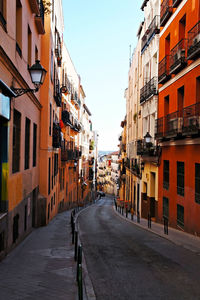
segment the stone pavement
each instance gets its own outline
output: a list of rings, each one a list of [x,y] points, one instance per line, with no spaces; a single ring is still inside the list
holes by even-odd
[[[151,224],[151,228],[148,228],[148,223],[147,219],[140,218],[140,223],[137,222],[137,219],[135,215],[133,216],[133,220],[131,220],[131,215],[129,212],[127,219],[125,213],[122,215],[118,210],[117,212],[114,206],[113,207],[113,208],[118,215],[127,220],[142,228],[169,240],[177,245],[181,246],[199,255],[200,255],[200,238],[196,236],[186,233],[180,230],[175,229],[170,227],[168,229],[168,235],[164,234],[164,226],[161,224],[152,221]]]
[[[15,300],[22,299],[33,300],[40,299],[45,300],[56,299],[74,300],[78,299],[78,293],[76,281],[76,265],[74,261],[74,247],[71,243],[71,230],[70,219],[71,211],[67,211],[56,216],[47,226],[36,229],[17,247],[0,263],[0,300]]]

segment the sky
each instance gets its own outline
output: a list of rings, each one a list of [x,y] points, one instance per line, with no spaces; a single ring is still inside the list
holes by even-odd
[[[118,150],[118,139],[122,129],[119,125],[126,115],[126,102],[124,96],[124,92],[128,85],[128,79],[130,44],[133,50],[137,43],[137,32],[140,24],[144,18],[143,13],[140,8],[142,4],[143,0],[126,0],[122,1],[116,0],[74,0],[70,1],[66,0],[62,0],[63,6],[65,28],[64,35],[64,39],[77,72],[81,77],[81,83],[84,89],[86,96],[86,104],[91,112],[92,116],[93,130],[97,130],[99,136],[98,149],[107,151]]]

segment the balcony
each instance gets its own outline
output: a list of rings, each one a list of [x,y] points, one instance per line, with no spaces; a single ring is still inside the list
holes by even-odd
[[[177,137],[178,133],[181,133],[181,120],[182,122],[181,113],[178,111],[171,113],[166,116],[165,115],[164,130],[164,134],[166,138],[173,138]]]
[[[161,84],[165,83],[166,81],[170,79],[171,76],[169,72],[169,58],[170,56],[169,55],[165,56],[159,63],[158,74],[158,83]]]
[[[61,132],[60,127],[58,123],[53,123],[53,137],[52,144],[53,148],[59,148],[61,145]]]
[[[61,161],[68,161],[73,160],[73,150],[69,150],[64,148],[61,148]]]
[[[56,103],[58,107],[61,107],[62,105],[62,96],[60,87],[60,83],[59,80],[56,80],[54,84],[54,98]]]
[[[39,12],[39,14],[36,14],[35,19],[36,26],[39,34],[43,34],[45,33],[44,26],[44,8],[42,0],[38,0]]]
[[[183,109],[183,119],[182,132],[183,136],[188,135],[194,135],[199,134],[200,130],[200,102],[198,102],[194,104]]]
[[[173,0],[173,6],[174,8],[178,7],[178,6],[181,2],[183,0]]]
[[[153,37],[157,34],[159,34],[160,30],[160,16],[155,16],[151,23],[150,24],[144,35],[142,39],[141,48],[141,55],[144,52],[150,43]]]
[[[187,56],[187,60],[193,60],[199,57],[200,51],[200,20],[188,33],[188,39]]]
[[[64,125],[69,126],[71,126],[70,117],[70,112],[66,111],[68,110],[63,110],[62,113],[62,120],[64,124]]]
[[[157,87],[158,85],[158,79],[157,77],[153,77],[142,89],[141,87],[140,94],[140,104],[144,103],[147,99],[154,95],[157,95],[158,93]]]
[[[163,2],[161,4],[160,21],[160,26],[162,26],[163,27],[166,23],[172,14],[173,13],[172,0],[163,0]]]
[[[32,12],[33,13],[37,15],[41,14],[40,13],[39,6],[39,1],[37,0],[29,0],[29,4]]]
[[[176,138],[183,138],[187,136],[199,136],[200,134],[200,102],[198,102],[190,106],[183,108],[183,110],[174,112],[168,115],[157,120],[156,132],[155,136],[157,140],[165,138],[167,139]]]
[[[170,74],[175,74],[179,72],[179,71],[185,67],[186,63],[186,39],[182,39],[170,52]]]

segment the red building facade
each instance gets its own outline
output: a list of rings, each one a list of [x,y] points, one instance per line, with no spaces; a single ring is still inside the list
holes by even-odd
[[[157,118],[156,138],[162,149],[159,171],[158,212],[158,221],[162,222],[165,216],[168,220],[170,226],[195,234],[200,235],[200,224],[199,220],[200,208],[200,5],[199,0],[184,0],[180,1],[174,0],[164,0],[161,4],[161,9],[160,13],[161,19],[160,50],[158,80],[159,84],[158,119]]]

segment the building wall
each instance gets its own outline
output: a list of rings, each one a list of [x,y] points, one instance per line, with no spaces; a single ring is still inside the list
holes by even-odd
[[[167,128],[166,117],[164,120],[164,133],[165,139],[158,139],[162,148],[161,163],[159,169],[158,200],[158,219],[162,223],[164,211],[163,209],[164,197],[168,199],[169,203],[169,225],[179,229],[180,227],[178,220],[178,204],[184,209],[184,221],[181,230],[200,235],[200,229],[198,220],[199,208],[199,204],[195,202],[195,163],[199,163],[199,149],[200,151],[199,135],[188,134],[184,137],[181,120],[184,109],[199,102],[198,89],[196,80],[200,75],[200,61],[198,57],[193,60],[188,60],[182,68],[176,74],[172,74],[170,78],[159,87],[158,118],[165,116],[169,114],[178,112],[178,117],[180,121],[178,127],[179,133],[173,139],[168,135]],[[199,1],[187,0],[189,1],[182,1],[176,9],[173,9],[171,16],[163,28],[160,35],[160,61],[175,47],[182,37],[189,38],[188,32],[199,20]],[[179,195],[177,189],[177,162],[184,162],[184,196]],[[163,180],[163,171],[164,160],[169,160],[169,188],[165,186]],[[182,104],[180,106],[178,94],[178,89],[184,86],[184,95]],[[181,30],[180,22],[185,16],[185,35]],[[166,48],[166,38],[170,36],[170,43]],[[169,96],[169,104],[166,103],[165,96]],[[187,48],[185,48],[185,53],[187,57]],[[195,115],[198,115],[197,110]]]

